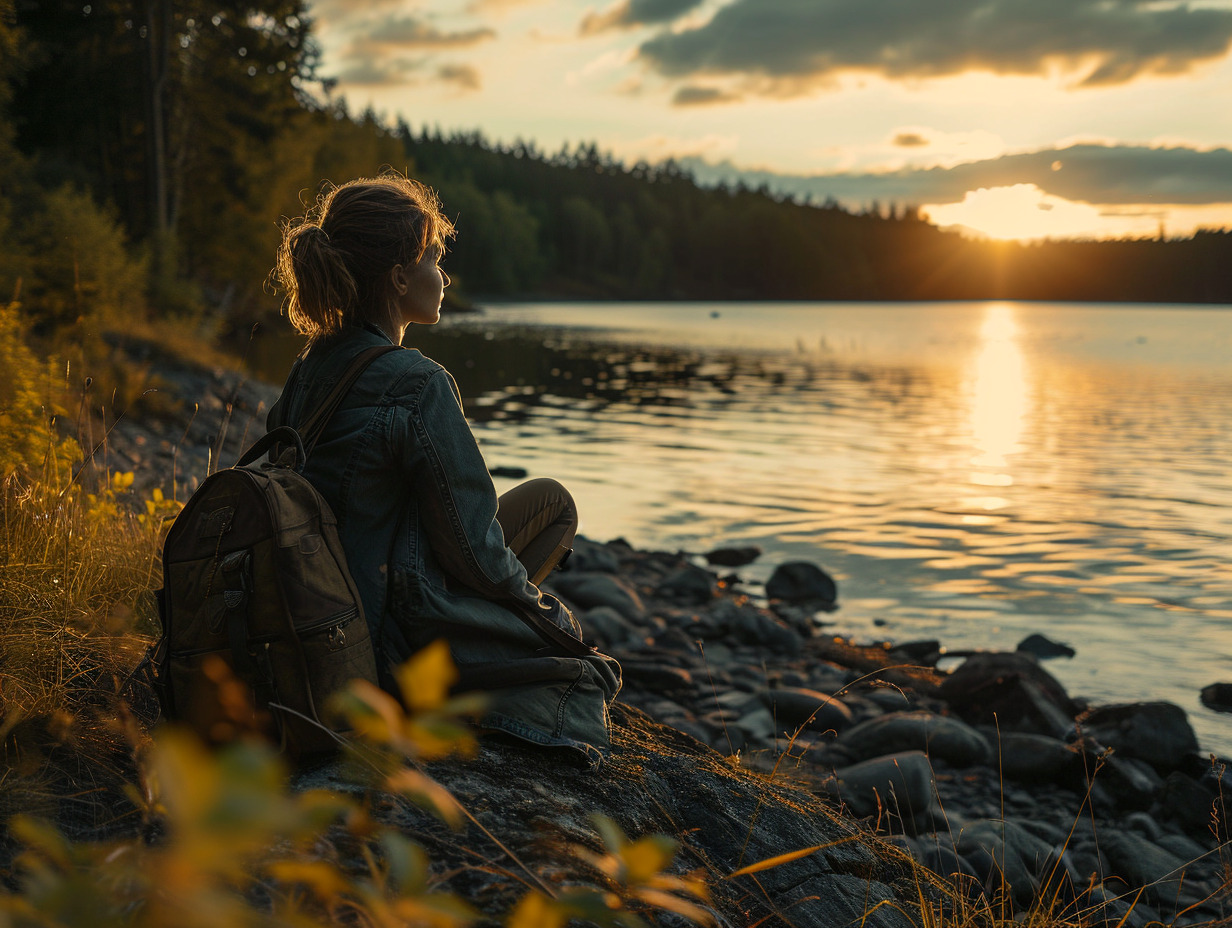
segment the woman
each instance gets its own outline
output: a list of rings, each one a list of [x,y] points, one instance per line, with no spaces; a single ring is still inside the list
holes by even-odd
[[[497,498],[487,468],[464,416],[457,387],[448,371],[413,348],[380,354],[350,390],[310,454],[303,472],[330,502],[376,644],[383,685],[392,689],[390,669],[435,639],[446,637],[462,676],[460,689],[489,689],[492,701],[481,726],[544,746],[568,749],[572,757],[596,768],[608,746],[608,705],[621,685],[617,662],[581,645],[579,625],[561,602],[536,587],[570,549],[577,515],[569,492],[553,480],[532,480]],[[296,329],[310,338],[268,417],[268,428],[303,425],[355,356],[376,345],[400,345],[409,325],[437,323],[448,277],[438,265],[454,229],[431,190],[401,175],[355,180],[329,191],[309,215],[286,230],[274,274],[287,293],[285,309]]]

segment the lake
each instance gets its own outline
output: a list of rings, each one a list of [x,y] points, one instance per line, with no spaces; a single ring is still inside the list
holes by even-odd
[[[455,373],[488,464],[561,478],[578,499],[584,533],[603,540],[621,535],[637,546],[699,552],[721,545],[759,545],[766,553],[741,576],[762,581],[782,561],[804,558],[824,565],[839,581],[841,609],[825,618],[833,632],[861,640],[937,638],[950,648],[1007,648],[1035,631],[1073,646],[1078,656],[1045,664],[1073,693],[1100,701],[1169,699],[1187,710],[1204,749],[1232,755],[1229,718],[1202,708],[1197,693],[1208,683],[1232,680],[1232,416],[1232,308],[990,302],[941,304],[518,304],[448,317],[435,329],[412,328],[406,339]],[[499,491],[517,481],[497,477]]]

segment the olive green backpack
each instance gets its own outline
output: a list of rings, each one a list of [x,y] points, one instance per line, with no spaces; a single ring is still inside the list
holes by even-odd
[[[326,710],[330,696],[356,677],[377,683],[374,649],[357,588],[348,570],[331,507],[300,471],[326,424],[350,388],[374,358],[396,346],[383,346],[362,352],[300,432],[285,426],[271,431],[245,452],[235,466],[210,475],[194,493],[170,528],[163,550],[164,586],[158,593],[162,636],[149,655],[154,684],[165,718],[186,724],[211,743],[225,743],[244,732],[260,731],[297,759],[336,750],[338,740]],[[278,457],[274,462],[260,460],[273,447]]]

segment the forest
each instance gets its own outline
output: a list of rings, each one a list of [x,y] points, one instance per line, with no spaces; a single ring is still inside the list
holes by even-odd
[[[532,141],[494,143],[479,135],[387,122],[371,112],[352,113],[322,74],[310,13],[304,0],[216,0],[208,4],[162,0],[93,5],[76,0],[0,0],[0,241],[0,299],[17,304],[32,335],[52,340],[77,327],[104,330],[156,322],[226,336],[278,312],[279,298],[266,283],[282,222],[303,213],[327,182],[394,168],[435,186],[460,232],[446,265],[462,301],[489,298],[858,300],[992,299],[1232,303],[1232,232],[1206,231],[1185,239],[1016,244],[974,240],[930,226],[908,204],[852,212],[830,201],[820,206],[745,187],[702,187],[674,162],[623,164],[587,142],[545,153]]]

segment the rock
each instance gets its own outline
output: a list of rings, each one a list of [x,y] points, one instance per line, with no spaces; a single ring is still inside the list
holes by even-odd
[[[1099,782],[1117,801],[1122,808],[1145,810],[1164,786],[1164,781],[1152,766],[1143,761],[1113,753],[1105,758],[1098,775]]]
[[[524,479],[528,476],[528,472],[525,468],[513,466],[497,466],[489,468],[489,474],[493,477],[513,479]]]
[[[1075,654],[1074,649],[1062,643],[1056,642],[1040,634],[1031,634],[1017,645],[1016,651],[1028,653],[1041,660],[1059,657],[1073,658]]]
[[[990,898],[1004,891],[1020,906],[1029,906],[1044,879],[1048,877],[1055,861],[1052,847],[1012,821],[992,820],[980,820],[966,824],[956,838],[956,850],[975,871]]]
[[[1069,746],[1057,739],[1048,736],[1028,733],[1006,732],[1000,736],[1000,743],[994,763],[999,759],[1001,774],[1007,779],[1030,784],[1039,784],[1053,782],[1078,766],[1079,757]]]
[[[616,610],[610,606],[598,606],[588,610],[579,617],[587,643],[604,647],[618,646],[641,637],[641,633]]]
[[[933,808],[934,789],[932,767],[926,755],[917,750],[865,761],[836,771],[836,789],[838,797],[858,816],[871,816],[880,811],[901,818],[904,823],[910,823],[927,815]]]
[[[377,813],[427,850],[440,890],[457,892],[481,908],[488,922],[505,916],[526,889],[520,877],[522,865],[534,874],[550,874],[553,884],[610,889],[607,879],[570,850],[579,844],[602,849],[590,815],[598,812],[614,820],[631,838],[652,834],[687,835],[689,849],[682,853],[672,872],[698,871],[712,891],[708,906],[720,925],[770,924],[778,912],[789,911],[794,928],[829,928],[863,921],[865,928],[911,928],[913,922],[899,911],[909,908],[910,883],[906,869],[871,842],[850,840],[856,832],[814,796],[739,769],[685,735],[656,724],[641,713],[618,703],[613,706],[613,754],[598,776],[572,769],[531,746],[484,739],[474,760],[435,762],[427,772],[459,800],[476,819],[455,833],[409,802],[374,803]],[[741,866],[814,845],[824,846],[819,852],[746,878],[727,879]],[[297,787],[351,788],[342,761],[301,776]],[[475,867],[476,854],[496,854],[492,836],[516,859],[507,870]],[[664,918],[656,924],[683,924],[680,920]]]
[[[796,561],[777,565],[765,586],[767,597],[795,603],[808,602],[824,609],[834,609],[837,598],[837,587],[833,579],[820,567],[810,562]]]
[[[1081,724],[1083,734],[1124,755],[1142,760],[1161,770],[1172,770],[1179,766],[1185,756],[1198,750],[1197,739],[1184,711],[1180,707],[1168,702],[1159,701],[1106,706],[1091,709]]]
[[[923,711],[890,713],[862,722],[839,735],[838,743],[855,757],[863,759],[908,751],[922,751],[932,758],[943,760],[956,767],[965,767],[988,762],[992,754],[989,744],[981,734],[959,720]]]
[[[557,591],[572,604],[585,609],[601,606],[610,606],[626,619],[635,622],[644,621],[645,611],[639,595],[629,582],[621,577],[599,572],[568,571],[554,574],[546,584],[552,591]]]
[[[708,563],[712,565],[733,568],[744,566],[755,561],[762,554],[762,550],[756,546],[746,547],[722,547],[711,550],[704,555]]]
[[[1161,813],[1166,820],[1176,823],[1191,836],[1209,836],[1209,830],[1216,805],[1218,794],[1180,771],[1173,771],[1165,778],[1165,784],[1160,796]]]
[[[626,684],[640,686],[657,693],[672,692],[679,690],[691,690],[694,685],[692,675],[685,669],[652,663],[626,661],[622,663],[623,678]]]
[[[968,721],[990,724],[999,723],[1002,729],[1014,728],[1062,738],[1071,729],[1074,707],[1061,684],[1038,664],[1032,656],[1015,652],[990,652],[972,654],[941,683],[938,694]]]
[[[572,553],[564,567],[565,572],[591,572],[618,573],[620,569],[620,560],[612,546],[595,542],[583,536],[577,536],[574,540]]]
[[[711,572],[690,564],[686,564],[667,576],[656,590],[656,595],[673,601],[699,605],[707,603],[714,599],[718,591],[717,580]]]
[[[758,696],[777,718],[780,727],[793,731],[802,726],[809,730],[819,732],[833,731],[840,732],[852,723],[852,711],[842,702],[817,691],[800,687],[781,687],[761,691]]]
[[[1214,683],[1203,688],[1200,695],[1201,701],[1206,707],[1215,711],[1226,712],[1232,712],[1232,683]]]
[[[1170,853],[1150,840],[1133,832],[1115,829],[1105,829],[1101,837],[1101,849],[1108,858],[1113,874],[1122,878],[1135,890],[1140,887],[1147,887],[1146,897],[1156,905],[1167,901],[1170,896],[1175,901],[1178,883],[1181,879],[1186,861]]]

